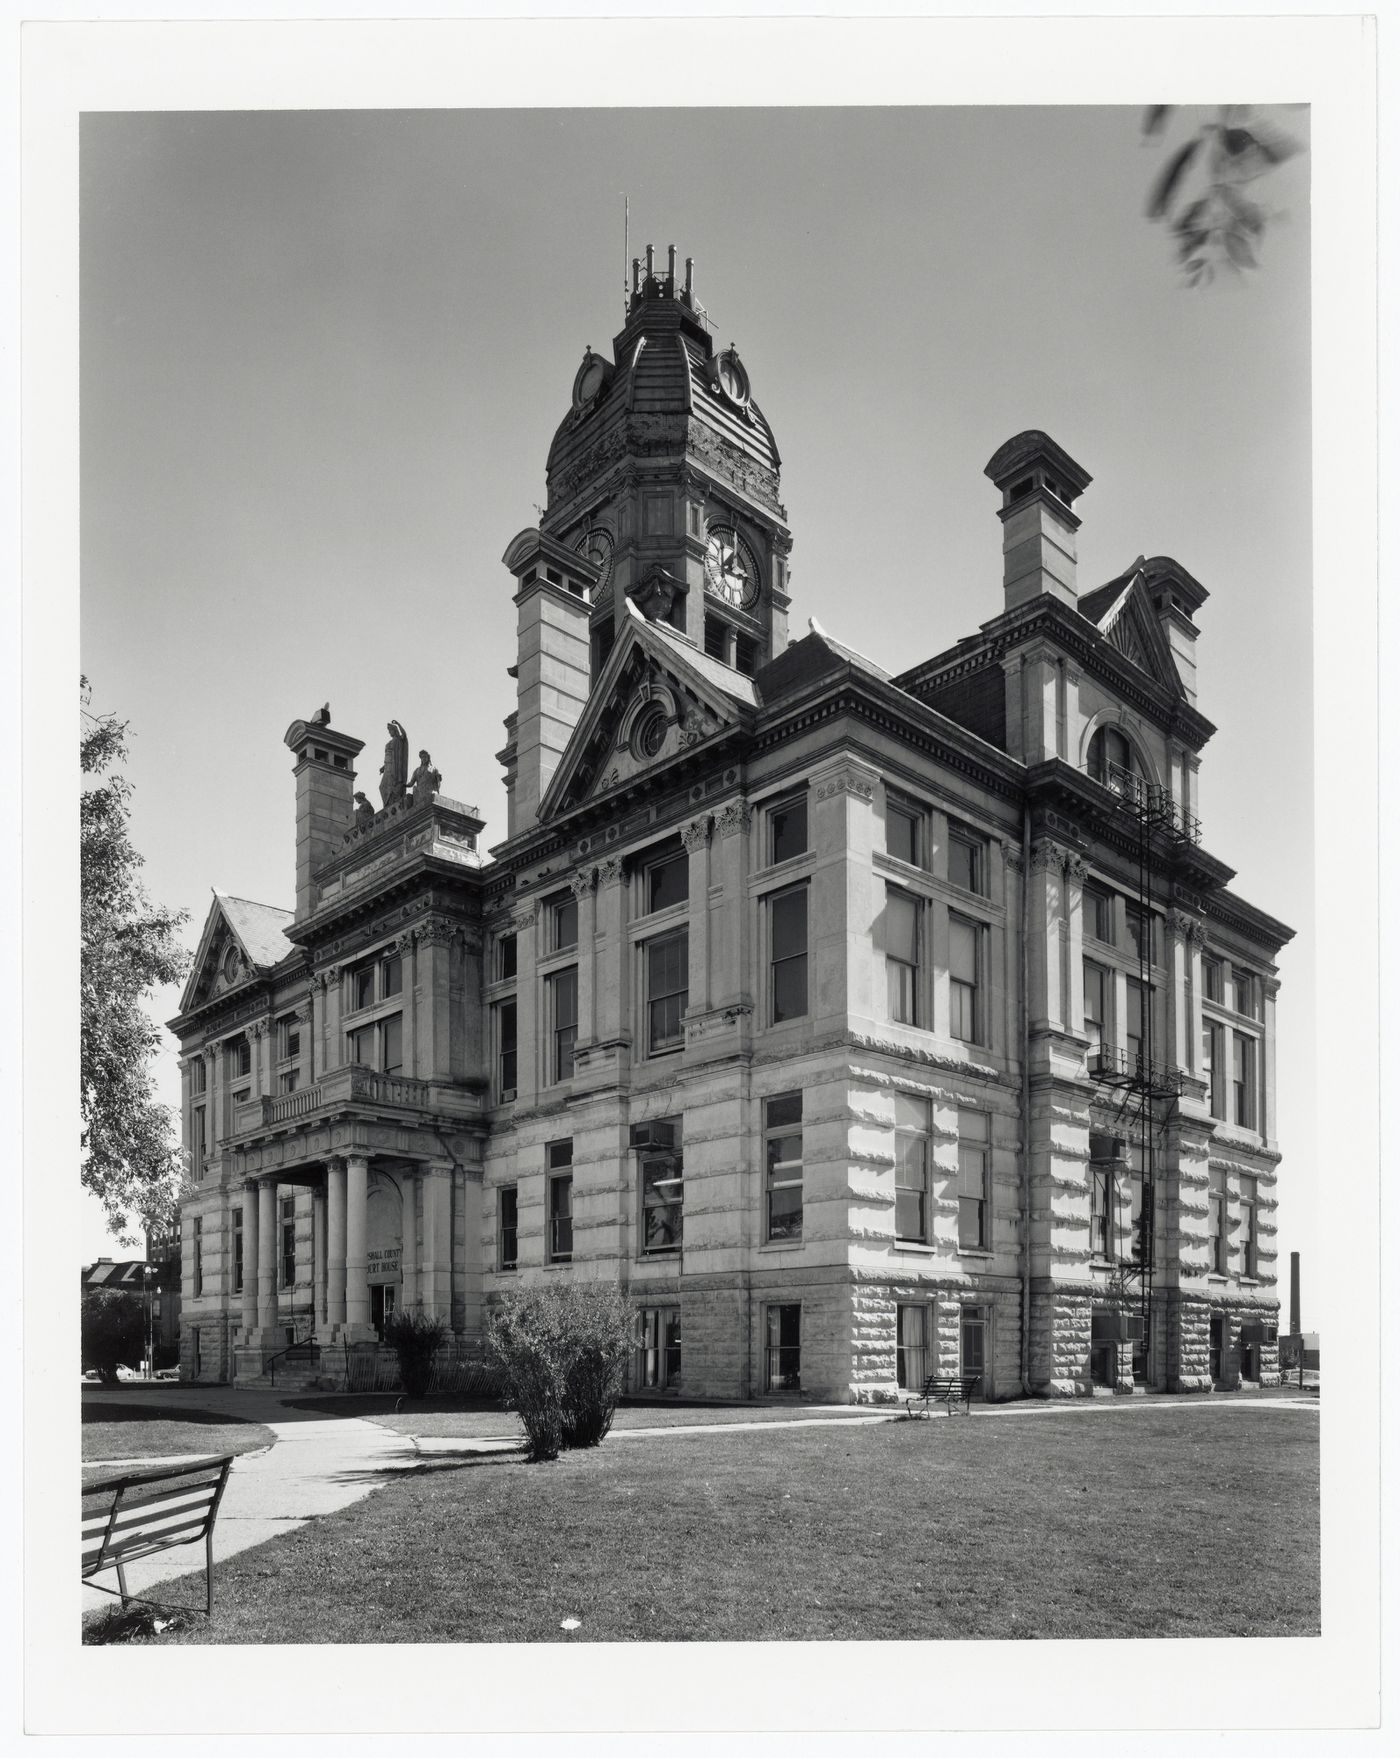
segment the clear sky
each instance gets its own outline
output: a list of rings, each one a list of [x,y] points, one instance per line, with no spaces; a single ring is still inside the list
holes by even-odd
[[[335,725],[364,739],[371,784],[390,717],[433,754],[448,794],[481,806],[488,844],[503,837],[502,719],[513,708],[514,610],[501,552],[544,501],[544,460],[585,346],[606,351],[623,318],[623,191],[630,195],[634,255],[649,241],[691,256],[718,343],[736,342],[782,453],[796,632],[809,616],[894,671],[938,650],[1000,610],[1000,530],[984,462],[1020,429],[1044,427],[1095,477],[1080,503],[1080,587],[1102,584],[1142,554],[1172,554],[1211,591],[1199,620],[1199,707],[1220,727],[1202,758],[1205,845],[1238,870],[1237,891],[1300,931],[1281,961],[1279,1069],[1283,1252],[1306,1246],[1314,1199],[1308,157],[1294,158],[1257,189],[1275,211],[1255,273],[1187,292],[1143,200],[1164,152],[1141,142],[1136,108],[90,114],[83,122],[81,182],[82,647],[96,707],[131,720],[135,834],[153,896],[191,909],[194,946],[214,887],[290,908],[294,876],[293,783],[284,729],[329,699]],[[91,1207],[82,1256],[116,1251]],[[173,1044],[158,1068],[163,1094],[178,1098]]]

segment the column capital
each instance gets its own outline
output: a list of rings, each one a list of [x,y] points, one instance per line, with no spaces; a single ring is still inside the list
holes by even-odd
[[[571,875],[569,883],[573,896],[580,901],[594,891],[598,880],[597,868],[590,866],[586,866],[577,870]]]
[[[687,823],[682,827],[681,834],[682,841],[687,852],[693,853],[705,847],[710,840],[714,823],[712,816],[706,813]]]
[[[734,834],[747,831],[752,817],[752,807],[746,799],[740,798],[729,802],[721,808],[715,817],[715,825],[721,837],[727,837]]]
[[[623,867],[621,859],[615,856],[605,858],[598,863],[596,869],[596,884],[599,889],[618,884],[622,879]]]

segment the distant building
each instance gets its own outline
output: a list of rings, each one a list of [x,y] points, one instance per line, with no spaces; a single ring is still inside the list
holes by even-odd
[[[179,1016],[186,1136],[196,1188],[183,1207],[183,1372],[191,1377],[256,1379],[271,1354],[314,1332],[330,1380],[346,1346],[370,1345],[395,1305],[443,1315],[466,1348],[505,1289],[558,1276],[619,1279],[638,1310],[633,1389],[727,1398],[778,1395],[886,1402],[933,1372],[976,1371],[991,1398],[1276,1381],[1275,958],[1292,931],[1230,890],[1231,868],[1202,846],[1197,816],[1199,757],[1214,728],[1196,705],[1196,619],[1208,593],[1175,559],[1139,557],[1110,583],[1079,592],[1075,536],[1088,473],[1045,433],[1018,433],[985,468],[999,496],[1003,592],[929,577],[928,590],[963,593],[976,634],[894,676],[820,628],[788,637],[790,532],[779,496],[779,450],[735,349],[716,350],[691,283],[648,253],[610,357],[586,351],[547,461],[547,509],[504,553],[518,615],[514,710],[506,721],[507,835],[486,857],[477,812],[442,795],[426,752],[411,776],[404,729],[391,721],[377,808],[355,790],[362,740],[331,726],[328,708],[288,729],[296,786],[296,902],[290,911],[216,894]],[[873,551],[851,608],[855,641],[895,607],[887,576],[915,564]]]

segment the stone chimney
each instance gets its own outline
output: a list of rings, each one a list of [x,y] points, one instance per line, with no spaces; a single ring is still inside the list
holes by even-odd
[[[314,874],[340,847],[344,834],[353,826],[354,762],[364,742],[330,728],[328,711],[322,710],[326,720],[294,720],[283,740],[294,753],[296,785],[296,921],[300,922],[312,913],[315,901]]]
[[[1195,648],[1198,633],[1193,616],[1209,595],[1207,590],[1171,557],[1152,557],[1142,563],[1143,582],[1169,646],[1187,699],[1194,705],[1197,698],[1197,665]]]
[[[527,832],[537,821],[539,805],[587,701],[590,682],[590,603],[599,572],[590,559],[534,528],[521,532],[508,547],[502,560],[517,582],[517,708],[509,742],[501,754],[508,793],[508,838]]]
[[[1005,610],[1011,610],[1045,593],[1074,608],[1077,604],[1076,535],[1080,522],[1070,507],[1093,478],[1042,431],[1028,430],[1007,441],[992,457],[984,472],[1003,493],[1002,507]]]

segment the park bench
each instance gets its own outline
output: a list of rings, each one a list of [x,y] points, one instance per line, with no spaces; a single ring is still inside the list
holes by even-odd
[[[206,1614],[213,1617],[213,1528],[234,1456],[226,1455],[144,1470],[105,1481],[82,1491],[82,1578],[100,1591],[111,1592],[90,1579],[107,1568],[116,1568],[123,1608],[136,1596],[128,1592],[125,1565],[172,1548],[205,1540]]]
[[[923,1402],[925,1415],[930,1414],[930,1403],[935,1402],[942,1403],[948,1408],[949,1414],[953,1414],[957,1403],[962,1402],[966,1414],[970,1415],[970,1399],[981,1382],[981,1375],[929,1376],[924,1380],[922,1390],[919,1396]],[[906,1398],[906,1406],[910,1415],[915,1414],[912,1408],[913,1400]]]

